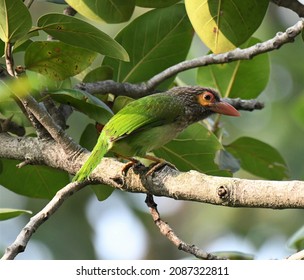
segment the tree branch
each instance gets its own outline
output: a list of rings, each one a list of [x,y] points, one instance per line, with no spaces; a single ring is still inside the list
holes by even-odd
[[[91,83],[80,83],[75,87],[93,94],[104,94],[111,93],[115,95],[123,95],[135,98],[139,98],[152,93],[157,87],[161,83],[167,79],[181,72],[194,68],[215,64],[220,64],[227,63],[239,60],[249,60],[258,55],[278,49],[283,45],[294,41],[295,38],[300,34],[304,27],[304,21],[301,19],[294,25],[289,28],[284,32],[277,33],[275,37],[264,42],[256,44],[250,47],[243,49],[238,48],[229,52],[218,54],[210,54],[190,60],[181,62],[166,69],[156,75],[146,82],[138,84],[122,83],[118,83],[110,80]]]
[[[165,222],[162,220],[157,209],[157,205],[154,201],[153,196],[149,194],[148,193],[145,201],[149,209],[154,222],[157,226],[162,234],[170,240],[178,249],[191,254],[196,257],[200,259],[209,260],[222,260],[227,258],[220,257],[206,252],[205,252],[194,245],[190,245],[181,240],[174,232],[172,228]]]
[[[51,136],[64,150],[68,155],[72,156],[77,154],[82,151],[82,147],[75,143],[72,138],[68,136],[64,130],[58,125],[56,123],[45,108],[38,103],[32,96],[28,95],[21,98],[19,97],[25,109],[32,113],[37,120],[48,132]]]
[[[125,176],[121,175],[124,164],[114,159],[108,158],[104,158],[98,166],[93,172],[91,176],[93,183],[99,183],[106,184],[119,189],[130,192],[150,193],[156,196],[164,196],[179,200],[195,201],[199,202],[232,207],[241,207],[281,209],[297,208],[304,209],[304,181],[282,181],[252,180],[224,177],[209,176],[196,171],[180,172],[167,166],[159,171],[155,172],[153,176],[145,176],[148,168],[141,166],[130,168]],[[53,140],[45,141],[40,141],[36,138],[21,138],[9,136],[8,134],[0,133],[0,158],[5,158],[16,159],[22,161],[31,159],[32,164],[44,164],[62,170],[74,175],[87,158],[90,152],[87,152],[72,161],[65,153],[60,145]]]
[[[288,260],[304,260],[304,250],[302,250],[300,251],[295,253],[286,258]]]
[[[300,1],[294,0],[272,0],[270,1],[277,5],[283,7],[287,8],[293,11],[299,15],[299,17],[304,17],[304,5],[299,2]]]
[[[76,192],[80,190],[88,184],[88,182],[74,182],[67,185],[56,193],[56,194],[53,198],[43,209],[30,219],[30,220],[21,231],[14,242],[10,246],[6,248],[5,254],[3,255],[1,259],[6,260],[11,260],[15,258],[18,254],[24,251],[30,239],[33,234],[38,228],[41,225],[52,215],[55,213],[64,202],[66,200],[72,195]]]

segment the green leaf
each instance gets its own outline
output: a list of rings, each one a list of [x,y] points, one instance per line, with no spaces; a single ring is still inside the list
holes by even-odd
[[[83,82],[86,83],[95,82],[99,81],[108,80],[112,79],[113,75],[113,70],[111,67],[105,66],[101,66],[91,71],[84,77]]]
[[[303,250],[304,248],[304,226],[303,226],[291,236],[288,241],[288,247],[295,249],[298,251]]]
[[[30,29],[32,25],[32,21],[31,16],[28,10],[21,0],[0,0],[0,39],[5,42],[10,42],[12,43],[26,35],[26,34]]]
[[[134,101],[134,99],[126,96],[119,96],[116,98],[115,99],[112,109],[115,114],[119,111],[129,103],[133,101]]]
[[[60,42],[51,41],[45,42],[41,42],[37,41],[32,43],[27,49],[24,57],[26,68],[29,70],[37,72],[50,78],[54,80],[63,80],[69,77],[75,76],[91,65],[96,56],[96,53],[85,49],[76,47]]]
[[[21,168],[17,168],[16,166],[19,162],[15,160],[2,159],[3,169],[0,175],[0,184],[6,188],[16,193],[26,196],[34,198],[40,198],[51,199],[55,195],[58,190],[64,186],[69,183],[69,177],[67,173],[62,171],[57,170],[46,166],[25,166]]]
[[[0,93],[1,91],[0,98],[0,112],[4,117],[8,118],[12,117],[12,121],[13,121],[22,126],[27,126],[25,127],[31,126],[29,121],[19,107],[16,102],[11,96],[11,93],[9,85],[0,80]]]
[[[230,260],[252,260],[254,259],[254,255],[241,252],[235,251],[220,251],[216,252],[213,252],[211,253],[217,256],[227,258]]]
[[[96,52],[115,58],[123,60],[128,62],[128,55],[124,48],[118,43],[108,35],[97,28],[88,23],[73,17],[59,14],[47,14],[39,18],[38,22],[38,26],[43,30],[55,38],[65,43],[90,50]]]
[[[96,196],[99,201],[103,201],[107,199],[112,194],[115,189],[114,188],[107,185],[99,184],[100,185],[95,185],[91,186],[91,187],[94,192]]]
[[[0,220],[5,220],[14,218],[23,214],[32,214],[32,212],[27,210],[16,209],[4,208],[0,208]]]
[[[154,151],[155,155],[168,161],[176,166],[181,171],[187,171],[193,169],[211,175],[230,176],[229,172],[221,170],[219,168],[215,163],[215,157],[218,150],[223,148],[221,144],[213,133],[199,123],[190,126],[175,139],[158,150]]]
[[[167,8],[152,10],[137,18],[133,21],[119,33],[115,39],[127,50],[130,55],[130,62],[125,62],[119,61],[106,57],[103,62],[103,65],[108,65],[112,67],[114,71],[114,79],[121,82],[126,82],[135,83],[145,81],[161,71],[185,59],[189,49],[192,40],[193,32],[185,11],[184,5],[179,4]]]
[[[290,111],[291,115],[296,123],[302,128],[304,128],[304,97],[303,93],[293,98],[293,101],[292,106]]]
[[[104,124],[111,118],[113,114],[110,108],[104,103],[100,100],[94,96],[90,94],[83,91],[70,89],[64,89],[60,90],[49,92],[52,98],[61,103],[69,104],[98,122]]]
[[[103,20],[109,23],[118,23],[126,21],[130,18],[133,12],[135,5],[135,0],[66,0],[67,3],[77,11],[77,12],[91,20]]]
[[[96,144],[99,136],[96,128],[95,125],[94,125],[90,123],[90,124],[87,125],[82,134],[80,138],[79,144],[88,150],[92,150]]]
[[[0,41],[0,57],[2,57],[4,53],[5,44],[1,39]]]
[[[135,0],[136,5],[141,7],[154,8],[158,8],[167,7],[172,5],[178,2],[180,2],[180,0],[146,0]]]
[[[209,47],[213,53],[222,53],[233,49],[248,40],[260,25],[266,12],[269,2],[268,0],[255,1],[249,0],[215,0],[211,1],[201,0],[185,0],[187,13],[196,32],[205,45]]]
[[[197,80],[198,84],[209,87],[217,88],[222,95],[222,96],[234,98],[253,99],[257,97],[265,88],[268,82],[270,74],[270,66],[268,54],[262,54],[249,61],[241,60],[243,61],[236,61],[231,63],[211,65],[199,68],[197,74]],[[245,48],[260,42],[257,38],[252,38],[241,47]]]
[[[241,167],[245,170],[255,175],[266,179],[273,180],[281,180],[288,177],[287,172],[288,172],[286,164],[284,160],[277,150],[269,145],[256,139],[248,137],[242,137],[225,147],[234,157],[240,160]]]

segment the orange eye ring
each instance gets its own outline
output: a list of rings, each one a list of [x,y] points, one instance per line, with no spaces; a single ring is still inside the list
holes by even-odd
[[[211,92],[205,91],[204,92],[198,95],[198,99],[199,103],[203,106],[209,106],[215,102],[215,98],[213,94]]]

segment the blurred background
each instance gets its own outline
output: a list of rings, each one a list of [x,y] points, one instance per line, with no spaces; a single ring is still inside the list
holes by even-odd
[[[98,202],[89,187],[70,198],[53,217],[40,227],[29,243],[24,253],[18,255],[17,259],[177,259],[190,258],[187,254],[181,252],[162,236],[153,222],[144,203],[145,198],[144,194],[131,194],[115,190],[110,198],[103,202]],[[209,252],[222,251],[238,251],[253,255],[257,259],[283,258],[295,251],[288,246],[288,238],[304,224],[303,210],[281,210],[234,208],[223,207],[191,202],[183,202],[156,196],[155,200],[162,218],[168,222],[178,236],[187,243],[196,245]],[[299,37],[296,41],[270,53],[271,75],[268,85],[259,98],[266,105],[264,110],[251,112],[242,112],[240,118],[223,118],[228,135],[225,141],[229,143],[241,136],[251,136],[267,143],[276,148],[284,158],[289,168],[289,180],[304,180],[304,149],[303,145],[304,133],[304,41]],[[262,24],[254,36],[263,41],[272,38],[278,31],[283,31],[298,21],[298,16],[289,10],[270,4],[267,14]],[[11,192],[0,186],[0,207],[28,209],[35,213],[41,210],[47,202],[46,200],[29,199]],[[0,222],[0,252],[13,242],[21,229],[28,222],[29,216],[22,216],[17,218]],[[35,21],[40,15],[52,11],[61,13],[64,6],[36,0],[31,9]],[[80,131],[84,129],[87,121],[82,114],[74,114],[69,121],[70,129],[68,133],[77,140]],[[204,55],[208,51],[197,37],[195,37],[188,58]],[[99,24],[100,29],[114,37],[124,24],[107,25]],[[178,75],[180,79],[189,84],[195,84],[196,69]],[[234,177],[259,179],[240,170]],[[147,10],[137,8],[133,18]],[[21,54],[16,63],[23,63]]]

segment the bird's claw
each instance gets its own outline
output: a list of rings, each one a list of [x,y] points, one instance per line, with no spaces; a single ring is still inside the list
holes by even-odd
[[[132,158],[133,159],[129,159],[131,160],[127,162],[123,167],[121,171],[123,176],[126,176],[128,171],[131,167],[133,167],[138,164],[139,164],[141,163],[137,160]]]
[[[168,162],[164,160],[161,160],[157,162],[150,165],[151,166],[147,173],[146,172],[146,176],[151,176],[157,171],[166,166],[168,166],[174,169],[177,169],[174,165],[169,162]]]

